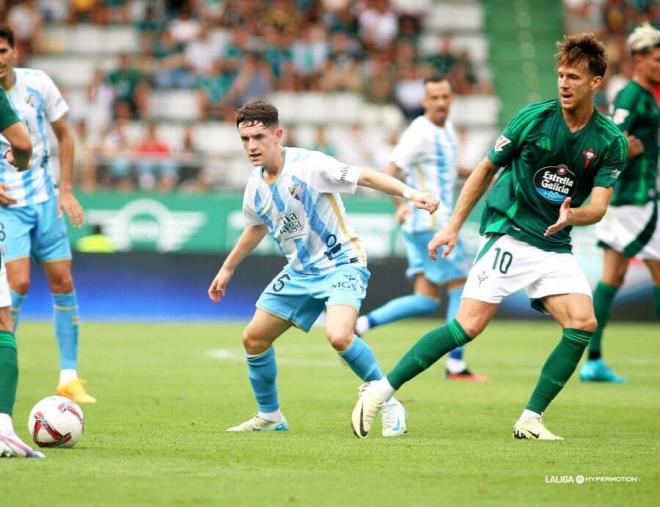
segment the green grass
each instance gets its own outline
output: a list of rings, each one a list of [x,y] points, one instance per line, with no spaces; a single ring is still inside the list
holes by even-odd
[[[468,351],[472,367],[491,376],[489,383],[477,384],[445,381],[437,365],[399,391],[409,413],[407,437],[384,440],[376,430],[365,440],[355,439],[348,425],[359,382],[339,361],[317,328],[307,335],[291,330],[278,343],[280,398],[291,429],[284,434],[227,434],[222,430],[253,415],[254,407],[239,342],[241,325],[127,324],[84,323],[82,328],[81,373],[89,379],[89,391],[100,399],[96,406],[85,406],[86,435],[75,449],[48,449],[46,460],[0,460],[0,475],[3,486],[1,506],[144,505],[375,505],[380,507],[410,505],[656,505],[660,494],[659,436],[660,394],[660,343],[657,325],[612,324],[605,340],[606,353],[618,372],[630,378],[627,385],[586,385],[573,378],[544,417],[550,429],[567,439],[563,442],[513,441],[510,432],[534,385],[541,364],[558,339],[560,330],[551,323],[495,322]],[[57,375],[56,350],[50,324],[23,322],[19,334],[21,376],[15,415],[16,430],[26,438],[25,420],[33,403],[52,392]],[[386,371],[430,325],[431,321],[410,321],[375,330],[368,337]],[[587,476],[636,476],[638,483],[547,484],[546,477],[580,474]],[[207,354],[216,348],[228,349],[232,358],[221,360]]]

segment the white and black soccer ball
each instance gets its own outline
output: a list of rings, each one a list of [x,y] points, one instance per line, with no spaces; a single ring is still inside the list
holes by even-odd
[[[28,419],[28,430],[36,444],[41,447],[72,447],[81,439],[84,429],[84,417],[81,408],[74,401],[62,396],[50,396],[41,400],[33,407]]]

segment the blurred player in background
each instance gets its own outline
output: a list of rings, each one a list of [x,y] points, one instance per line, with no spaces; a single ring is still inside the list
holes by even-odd
[[[30,448],[17,436],[13,427],[12,416],[17,389],[18,375],[18,361],[16,343],[12,328],[10,311],[11,299],[2,252],[0,251],[0,329],[0,457],[26,457],[43,458],[43,454]],[[17,172],[29,168],[32,149],[29,133],[16,114],[6,96],[4,90],[0,90],[0,131],[9,146],[3,152],[3,162],[4,170]],[[4,240],[7,230],[6,224],[0,216],[0,239]]]
[[[429,192],[439,197],[440,205],[437,212],[431,215],[408,205],[402,198],[394,196],[394,200],[397,207],[396,220],[402,224],[408,259],[408,268],[406,274],[414,282],[414,294],[397,298],[359,318],[356,324],[356,333],[361,336],[374,327],[412,316],[437,314],[440,307],[441,290],[446,291],[447,303],[446,322],[452,322],[458,309],[468,267],[460,241],[449,257],[432,260],[427,253],[427,246],[434,234],[448,222],[454,203],[454,192],[457,176],[456,152],[457,148],[456,135],[452,124],[448,117],[452,99],[451,83],[444,77],[431,77],[424,81],[424,98],[422,102],[425,113],[414,120],[403,134],[393,153],[385,172],[393,176],[404,174],[407,184],[424,192]],[[451,379],[482,381],[488,377],[470,372],[463,358],[463,346],[456,348],[449,353],[446,366],[446,376]]]
[[[35,69],[15,68],[16,55],[13,32],[6,26],[0,26],[0,82],[20,119],[28,126],[34,150],[29,171],[20,174],[4,166],[0,172],[0,218],[4,222],[7,233],[4,241],[7,275],[12,295],[12,316],[16,333],[21,307],[30,286],[30,256],[42,264],[52,293],[55,331],[60,351],[60,375],[56,393],[70,398],[79,403],[92,403],[97,401],[86,392],[77,374],[78,334],[78,303],[71,272],[71,251],[63,213],[67,215],[75,227],[83,224],[83,210],[73,194],[73,137],[65,115],[69,108],[54,83],[44,72]],[[54,181],[50,158],[52,154],[48,136],[49,123],[58,141],[60,169],[59,194]],[[0,139],[0,147],[5,150],[7,142]]]
[[[604,263],[602,276],[594,292],[594,305],[598,326],[589,344],[588,357],[580,372],[580,380],[624,383],[624,378],[618,375],[603,361],[601,343],[604,329],[607,324],[613,299],[623,283],[631,258],[636,256],[644,260],[651,273],[654,284],[655,314],[660,319],[660,221],[658,217],[657,169],[658,163],[658,134],[660,126],[660,111],[654,97],[654,89],[660,85],[660,31],[647,24],[639,27],[629,36],[628,43],[635,65],[633,78],[616,96],[612,105],[612,119],[619,128],[630,136],[629,160],[614,188],[614,194],[606,216],[597,226],[598,245],[604,248]]]
[[[550,314],[562,327],[561,339],[544,364],[537,384],[513,431],[515,439],[562,440],[547,429],[541,419],[542,414],[571,377],[596,327],[596,323],[589,282],[571,253],[571,226],[596,224],[605,215],[616,179],[626,163],[628,147],[626,138],[609,119],[594,109],[594,93],[601,85],[607,66],[604,46],[592,33],[565,37],[558,47],[557,63],[559,98],[529,105],[514,116],[487,156],[473,171],[463,188],[449,223],[435,235],[428,248],[433,259],[439,247],[445,246],[444,255],[448,255],[457,243],[459,230],[475,205],[488,188],[499,167],[505,167],[488,194],[480,231],[484,236],[480,251],[469,273],[456,319],[442,327],[431,331],[419,340],[386,377],[363,388],[352,415],[353,432],[360,438],[366,437],[380,406],[406,382],[420,374],[446,353],[478,336],[494,316],[503,298],[525,287],[533,306]]]
[[[243,344],[247,354],[248,372],[258,407],[258,415],[226,431],[235,432],[258,431],[286,431],[289,425],[280,411],[276,383],[277,368],[273,342],[292,325],[307,332],[322,311],[326,309],[326,337],[355,374],[365,381],[381,379],[382,375],[372,349],[354,333],[355,323],[367,286],[369,275],[365,250],[348,223],[339,192],[353,193],[359,185],[408,198],[417,206],[432,213],[438,208],[437,198],[414,190],[397,179],[375,171],[356,169],[320,152],[281,146],[283,131],[278,125],[278,109],[267,103],[259,101],[245,104],[237,113],[237,126],[244,150],[254,168],[246,187],[243,205],[246,228],[207,290],[211,300],[216,303],[222,298],[237,266],[269,233],[289,262],[263,292],[257,302],[255,314],[243,333]],[[399,436],[405,432],[405,410],[396,400],[389,400],[383,411],[383,436]]]

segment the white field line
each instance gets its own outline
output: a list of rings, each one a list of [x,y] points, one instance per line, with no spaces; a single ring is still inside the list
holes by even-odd
[[[276,360],[279,365],[289,365],[311,367],[320,367],[337,368],[342,366],[339,358],[334,360],[326,359],[318,359],[290,358],[286,357],[286,352],[282,355],[278,349]],[[205,356],[222,361],[243,363],[246,361],[244,350],[236,348],[221,348],[208,351]]]

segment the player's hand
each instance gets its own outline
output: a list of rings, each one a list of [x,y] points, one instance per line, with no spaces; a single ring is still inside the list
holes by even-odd
[[[644,152],[644,148],[643,144],[640,139],[626,132],[624,132],[628,140],[628,154],[629,158],[633,158],[643,153]]]
[[[219,271],[216,276],[211,283],[208,289],[208,293],[209,297],[213,303],[217,303],[224,297],[226,288],[233,275],[233,270],[231,270],[221,267]]]
[[[436,260],[437,256],[437,249],[444,245],[444,249],[442,253],[442,257],[447,257],[451,252],[455,246],[458,240],[458,231],[448,225],[436,233],[428,245],[428,255],[432,260]]]
[[[437,209],[439,205],[439,201],[437,197],[431,194],[425,194],[420,192],[414,191],[410,197],[410,201],[418,208],[427,210],[430,214],[434,213]]]
[[[8,185],[0,183],[0,206],[8,206],[16,203],[17,201],[9,196],[6,192],[9,188]]]
[[[397,209],[395,214],[395,218],[398,224],[403,224],[410,215],[411,215],[412,209],[407,204],[403,203],[397,207]]]
[[[555,234],[567,226],[571,225],[570,219],[571,217],[571,210],[570,206],[571,202],[571,198],[569,197],[565,199],[560,207],[558,220],[552,225],[547,228],[543,236],[550,236]]]
[[[64,212],[68,216],[73,226],[78,228],[82,226],[84,222],[84,213],[81,206],[73,194],[68,191],[64,192],[60,191],[57,210],[59,218]]]

